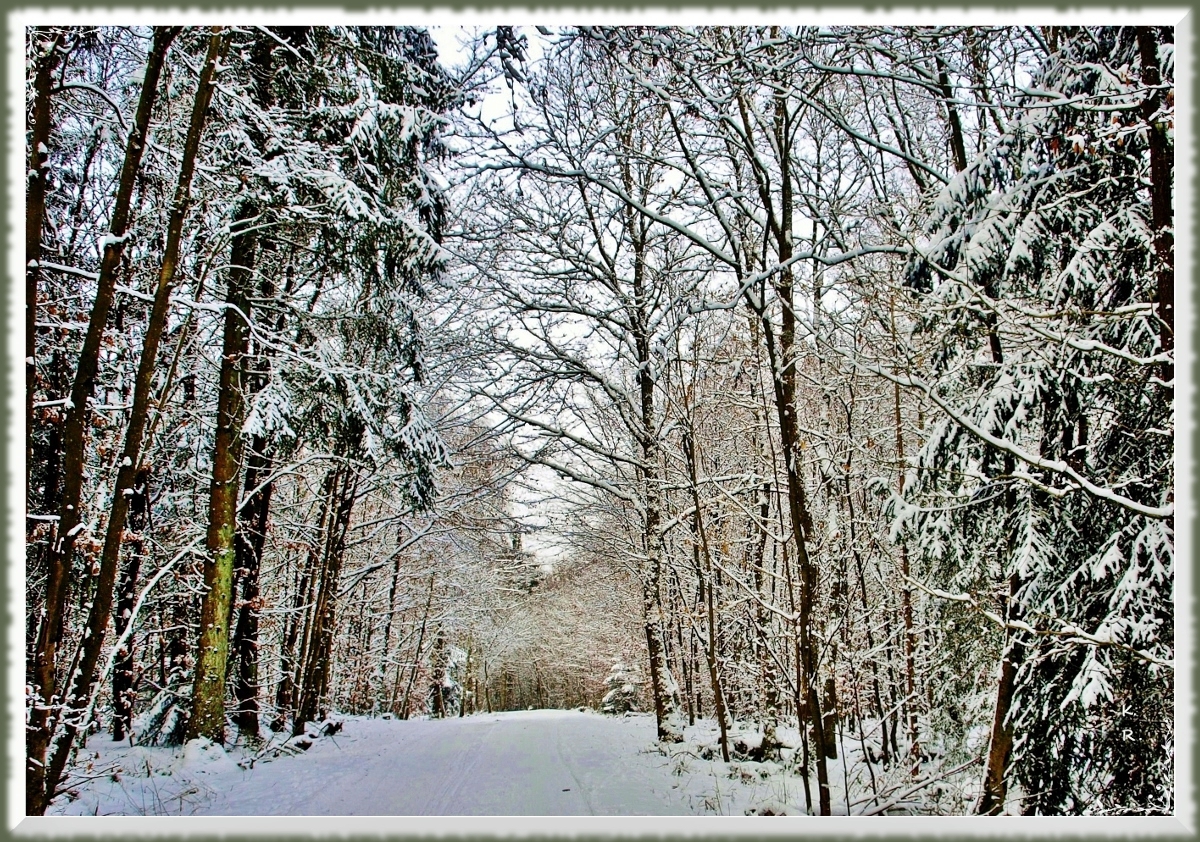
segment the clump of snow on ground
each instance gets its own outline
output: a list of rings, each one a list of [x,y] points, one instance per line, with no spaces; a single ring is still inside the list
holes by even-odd
[[[206,738],[201,737],[187,742],[174,767],[174,772],[178,775],[199,776],[219,774],[235,770],[237,766],[221,746]]]
[[[254,747],[235,742],[224,747],[205,738],[198,738],[176,747],[131,745],[127,742],[115,743],[101,733],[89,739],[85,750],[80,751],[64,783],[63,791],[51,805],[47,815],[200,815],[213,798],[234,782],[239,783],[248,779],[247,771],[256,764],[288,754],[290,741],[280,734]]]
[[[802,815],[819,813],[819,794],[815,760],[810,755],[806,769],[800,731],[795,727],[777,727],[778,752],[771,757],[763,757],[763,733],[756,726],[736,723],[728,729],[729,763],[721,761],[720,732],[713,720],[700,720],[684,729],[684,742],[665,748],[675,765],[675,774],[688,780],[687,790],[693,803],[697,802],[703,812],[725,815]],[[826,759],[832,815],[937,815],[970,813],[977,796],[983,765],[977,757],[947,759],[939,749],[927,750],[915,768],[909,755],[881,764],[882,747],[864,735],[853,737],[849,734],[839,734],[837,759]]]

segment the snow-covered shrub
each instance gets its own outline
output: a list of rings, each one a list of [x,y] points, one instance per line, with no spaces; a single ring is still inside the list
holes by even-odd
[[[146,711],[135,719],[133,730],[136,742],[141,745],[182,746],[190,711],[190,700],[168,690],[164,690],[158,694]]]
[[[634,670],[627,666],[619,659],[614,659],[612,670],[606,680],[607,691],[601,702],[601,712],[613,714],[620,714],[638,709],[638,692],[640,681]]]

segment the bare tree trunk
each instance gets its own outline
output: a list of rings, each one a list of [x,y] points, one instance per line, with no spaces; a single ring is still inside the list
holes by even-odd
[[[169,46],[180,28],[156,27],[132,131],[129,136],[110,225],[111,235],[106,239],[94,303],[62,427],[64,488],[60,502],[58,525],[47,552],[44,614],[38,632],[31,681],[33,696],[27,729],[26,814],[41,816],[53,795],[53,786],[47,786],[46,757],[52,734],[52,711],[57,702],[57,651],[63,632],[73,548],[82,520],[81,504],[84,461],[84,430],[98,366],[103,335],[113,297],[116,273],[124,247],[135,180],[139,168],[163,62]],[[41,222],[37,222],[39,254]]]
[[[51,140],[53,75],[61,60],[62,35],[40,26],[33,35],[35,49],[42,51],[35,62],[31,128],[28,138],[29,165],[26,189],[26,285],[25,316],[26,460],[26,514],[32,510],[35,491],[35,466],[34,431],[38,425],[34,412],[34,400],[38,385],[36,324],[37,300],[41,275],[42,239],[45,219],[49,148]],[[30,715],[26,767],[27,813],[33,814],[44,793],[43,761],[49,735],[49,709],[41,700],[53,701],[54,653],[45,654],[37,618],[49,609],[52,581],[48,577],[46,600],[28,607],[26,672],[37,693]],[[52,422],[44,458],[42,505],[46,514],[56,510],[61,450],[61,426]],[[33,576],[33,569],[47,553],[33,551],[29,538],[37,521],[27,519],[25,525],[27,541],[27,576]],[[56,351],[52,357],[55,371],[61,367],[61,355]],[[55,647],[61,636],[53,635],[48,643]]]
[[[1002,812],[1006,801],[1009,767],[1013,742],[1013,730],[1009,715],[1016,688],[1016,673],[1023,656],[1023,648],[1012,628],[1006,628],[989,749],[983,789],[975,812],[984,815],[995,815]],[[1019,573],[1014,569],[1008,578],[1009,591],[1004,610],[1006,623],[1020,618],[1021,612],[1017,597],[1022,585]],[[993,363],[999,368],[1004,363],[1003,348],[993,313],[987,322],[990,349]],[[1006,540],[1005,556],[1010,554],[1012,541],[1011,520],[1016,503],[1015,492],[1010,485],[1004,494]],[[1003,475],[1011,477],[1016,467],[1012,454],[1003,454]],[[987,296],[995,298],[994,291],[986,289]]]
[[[401,553],[397,551],[394,558],[394,563],[388,596],[387,607],[383,633],[382,653],[378,669],[376,684],[373,694],[372,715],[377,714],[381,698],[385,692],[385,669],[391,645],[391,635],[395,612],[395,601],[398,587],[401,564]],[[397,536],[397,545],[402,543],[401,536]]]
[[[235,697],[237,702],[233,718],[241,734],[255,738],[259,736],[258,679],[258,651],[260,596],[259,576],[265,545],[274,482],[268,481],[274,464],[265,437],[256,435],[252,440],[246,473],[245,486],[249,499],[237,545],[236,564],[242,572],[241,602],[232,647],[236,663]]]
[[[436,632],[432,649],[431,666],[432,674],[431,678],[434,701],[434,712],[437,718],[445,718],[444,680],[446,665],[446,644],[442,629],[439,624]]]
[[[676,630],[676,640],[681,672],[684,683],[683,689],[689,725],[694,725],[697,713],[694,696],[695,692],[693,676],[694,672],[690,664],[689,652],[684,640],[683,623],[678,621],[675,626]],[[675,589],[680,612],[686,609],[681,582]],[[694,631],[688,638],[694,644]]]
[[[770,597],[764,590],[764,566],[766,544],[768,537],[765,525],[770,515],[770,483],[764,482],[760,487],[759,521],[761,525],[757,525],[758,536],[751,561],[756,592],[761,599],[755,603],[754,621],[760,676],[760,694],[764,705],[761,714],[763,729],[763,759],[777,759],[780,746],[776,733],[779,713],[778,681],[774,659],[769,649],[768,620],[764,605]]]
[[[956,171],[961,172],[967,168],[967,159],[961,120],[956,106],[954,102],[954,93],[951,87],[945,63],[940,54],[935,57],[939,86],[947,112],[948,120],[951,132],[951,148]],[[934,43],[936,50],[937,44],[936,39]]]
[[[658,740],[676,742],[683,738],[674,727],[678,705],[665,655],[660,587],[662,557],[661,510],[659,482],[659,446],[657,437],[648,309],[650,304],[646,284],[646,253],[648,237],[648,220],[626,205],[625,220],[633,255],[632,304],[631,308],[632,330],[638,367],[639,428],[637,432],[641,454],[640,478],[645,504],[643,539],[647,557],[641,572],[644,622]],[[626,191],[632,196],[635,186],[629,158],[621,161],[622,178]],[[627,148],[631,148],[632,129],[628,128],[622,139]]]
[[[249,347],[250,293],[259,243],[257,223],[261,208],[255,198],[244,196],[230,229],[232,240],[225,317],[210,505],[204,599],[201,610],[201,630],[194,683],[192,716],[188,728],[189,739],[202,735],[220,743],[224,741],[224,697],[228,663],[235,563],[238,551],[238,478],[243,446],[240,432],[245,415],[247,376],[245,365]],[[252,96],[259,108],[268,109],[274,102],[270,84],[276,39],[262,34],[250,48],[249,72],[253,81]],[[248,129],[260,148],[267,142],[252,125]],[[257,502],[268,507],[263,512],[263,528],[269,505],[269,494]]]
[[[781,274],[776,290],[782,305],[781,332],[777,351],[769,319],[762,319],[773,378],[783,454],[788,482],[788,496],[793,534],[797,547],[797,563],[801,584],[799,605],[800,645],[806,692],[806,701],[813,730],[821,816],[832,814],[826,759],[833,747],[827,744],[825,723],[817,684],[818,660],[812,633],[813,610],[817,602],[817,572],[808,552],[807,535],[812,529],[803,478],[800,472],[801,453],[796,405],[796,379],[794,346],[795,321],[792,271],[786,268]],[[791,222],[793,213],[790,175],[783,178],[780,217],[782,224],[778,245],[780,262],[785,264],[793,254]],[[784,103],[777,102],[777,139],[782,143],[788,132]]]
[[[707,585],[697,557],[695,561],[699,599],[704,602],[707,622],[706,657],[720,735],[720,744],[723,760],[729,763],[730,757],[728,741],[728,716],[720,679],[716,641],[717,633],[712,578],[713,569],[710,548],[703,519],[697,484],[695,445],[691,431],[686,431],[683,445],[689,473],[689,484],[694,508],[693,521],[696,542],[694,554],[704,553],[708,579]]]
[[[39,51],[34,66],[32,125],[28,140],[29,165],[26,192],[26,229],[25,258],[26,262],[25,341],[27,500],[33,499],[33,449],[32,438],[35,422],[33,406],[37,383],[36,348],[36,325],[37,299],[41,275],[42,243],[46,206],[50,137],[52,125],[52,91],[54,74],[61,60],[62,33],[53,31],[50,27],[37,27],[33,35],[34,49]]]
[[[467,688],[469,679],[471,675],[472,657],[473,651],[472,641],[468,640],[465,664],[463,672],[464,676],[461,695],[459,712],[458,716],[462,719],[465,715],[466,709]]]
[[[905,688],[906,694],[905,709],[907,713],[910,746],[911,772],[915,777],[919,772],[921,753],[915,707],[917,696],[915,672],[915,648],[916,642],[912,601],[911,574],[908,550],[903,542],[900,547],[902,577],[904,582],[901,588],[902,614],[905,632]],[[906,469],[900,393],[900,385],[893,383],[895,443],[897,456],[897,494],[902,496],[905,488],[905,473]],[[897,339],[894,312],[894,301],[889,301],[889,311],[893,340]]]
[[[136,589],[144,548],[143,530],[147,529],[149,501],[149,469],[144,466],[138,472],[130,497],[128,520],[132,534],[128,536],[130,545],[125,571],[118,589],[115,629],[118,639],[125,635],[133,621],[132,612],[136,597]],[[118,652],[112,679],[112,702],[113,706],[112,737],[114,742],[121,742],[130,728],[136,696],[134,642],[131,636]]]
[[[1173,183],[1172,149],[1168,144],[1164,127],[1152,121],[1167,99],[1157,87],[1162,84],[1158,55],[1158,37],[1152,27],[1137,27],[1136,32],[1142,67],[1142,82],[1153,90],[1143,103],[1141,111],[1143,119],[1150,123],[1149,130],[1152,223],[1154,231],[1154,246],[1157,265],[1157,313],[1160,323],[1160,341],[1163,353],[1172,353],[1174,345],[1174,318],[1173,215],[1172,199]],[[1167,384],[1173,384],[1173,364],[1165,360],[1161,367],[1161,379]],[[1173,88],[1167,95],[1173,96]]]
[[[293,734],[301,733],[306,722],[317,720],[324,711],[330,677],[337,617],[336,608],[337,594],[350,519],[357,490],[358,474],[348,466],[342,466],[332,488],[333,497],[330,526],[326,536],[325,547],[313,613],[312,630],[304,664],[297,711],[293,724]]]
[[[111,725],[111,734],[114,742],[122,742],[130,729],[136,700],[136,668],[134,640],[132,636],[117,651],[112,677],[112,697],[113,715]],[[132,620],[132,610],[136,595],[136,589],[145,543],[139,538],[131,540],[125,570],[118,587],[115,631],[119,640],[129,628]]]
[[[1015,691],[1016,672],[1022,656],[1022,647],[1011,631],[1007,630],[1005,650],[1002,658],[983,789],[976,811],[980,815],[999,815],[1003,810],[1007,796],[1008,774],[1014,735],[1009,716]],[[1021,582],[1015,573],[1010,576],[1008,605],[1005,614],[1006,621],[1016,617],[1016,596]]]
[[[484,686],[486,710],[489,714],[493,712],[490,691],[490,683],[488,675],[487,664],[485,660],[484,665]]]
[[[261,606],[259,577],[264,553],[274,487],[271,477],[274,461],[271,445],[265,436],[255,435],[251,442],[245,481],[247,500],[241,516],[241,527],[237,536],[235,563],[241,578],[242,589],[237,623],[233,633],[232,647],[235,663],[235,697],[237,701],[233,718],[241,734],[254,738],[258,737],[260,731],[258,698],[259,670],[259,613]],[[247,377],[249,388],[255,393],[264,388],[269,377],[272,353],[271,348],[258,348],[258,366],[251,365]],[[275,295],[275,283],[265,276],[260,284],[260,296],[265,302]],[[276,334],[283,329],[286,319],[281,314],[275,325]],[[284,292],[291,289],[290,279]]]
[[[312,615],[310,603],[321,552],[319,548],[324,544],[331,503],[332,490],[336,477],[336,469],[327,472],[322,484],[320,499],[320,510],[315,534],[309,543],[302,569],[299,574],[292,612],[286,624],[281,649],[281,679],[276,698],[277,715],[271,726],[274,731],[282,730],[287,717],[293,715],[297,700],[296,692],[300,678],[298,671],[305,662]]]
[[[435,577],[431,574],[430,579],[429,592],[420,629],[417,640],[413,663],[411,667],[409,678],[404,694],[399,715],[401,719],[408,719],[409,713],[409,702],[411,692],[419,666],[423,643],[434,592]]]
[[[257,237],[254,227],[259,212],[255,201],[243,199],[232,227],[232,244],[225,312],[210,496],[207,553],[204,568],[204,586],[191,715],[187,733],[189,740],[202,736],[222,744],[225,738],[224,705],[234,564],[237,550],[238,478],[242,452],[241,429],[245,411],[242,362],[248,351],[250,307],[248,282],[254,270]]]
[[[773,284],[783,313],[778,341],[764,303],[746,290],[744,296],[762,329],[762,340],[767,352],[787,483],[789,513],[796,549],[800,588],[797,619],[800,668],[802,673],[803,703],[814,739],[819,795],[819,808],[822,815],[830,815],[831,805],[826,759],[833,748],[825,738],[826,727],[817,683],[818,659],[812,632],[813,611],[817,603],[817,572],[808,552],[807,535],[813,530],[801,469],[802,460],[796,404],[794,281],[789,263],[793,254],[793,188],[790,167],[792,126],[785,95],[777,94],[774,99],[774,148],[778,150],[782,166],[778,216],[773,213],[773,203],[767,174],[756,168],[754,173],[762,206],[768,213],[769,233],[774,239],[779,261],[784,267]],[[753,156],[752,122],[744,95],[738,93],[738,102],[745,142]]]

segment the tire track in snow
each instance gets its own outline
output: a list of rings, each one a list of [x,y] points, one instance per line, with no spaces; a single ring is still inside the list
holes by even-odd
[[[460,747],[459,753],[468,756],[465,764],[452,763],[448,765],[434,797],[430,799],[431,808],[426,808],[425,815],[458,815],[457,800],[485,752],[482,749],[495,727],[495,722],[487,723],[481,739],[475,745],[467,744]]]
[[[575,783],[588,811],[588,815],[596,815],[595,809],[591,801],[588,790],[580,780],[571,764],[567,760],[564,754],[562,740],[562,731],[561,722],[555,723],[555,741],[558,757],[572,779]]]

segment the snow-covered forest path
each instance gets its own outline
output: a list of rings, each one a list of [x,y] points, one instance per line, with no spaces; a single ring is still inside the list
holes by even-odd
[[[691,812],[670,797],[679,781],[671,775],[667,759],[648,749],[654,738],[653,720],[641,716],[624,720],[573,711],[536,710],[438,720],[387,721],[350,720],[342,734],[318,742],[310,751],[318,753],[258,765],[199,811],[211,815],[629,815],[684,814]]]
[[[348,720],[342,733],[318,741],[307,753],[295,757],[283,756],[242,771],[230,761],[194,777],[203,793],[192,804],[195,815],[683,815],[692,813],[684,780],[671,774],[671,761],[653,749],[654,725],[652,717],[611,718],[589,712],[540,710],[491,714],[441,720]]]

